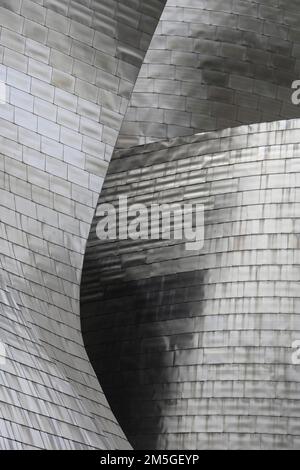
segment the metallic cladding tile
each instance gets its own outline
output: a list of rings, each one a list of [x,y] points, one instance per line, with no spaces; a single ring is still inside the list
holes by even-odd
[[[160,20],[135,87],[117,144],[118,148],[125,148],[169,138],[245,124],[295,118],[299,117],[299,107],[291,106],[291,83],[298,78],[299,46],[299,13],[294,1],[281,2],[271,7],[269,0],[241,2],[237,1],[216,2],[208,1],[190,2],[186,0],[168,1]],[[163,116],[158,120],[158,110]],[[167,95],[168,99],[163,99],[162,95]]]
[[[86,241],[101,186],[135,80],[164,5],[164,0],[136,1],[82,2],[50,0],[40,1],[0,0],[1,52],[0,78],[7,88],[7,102],[0,104],[0,131],[1,147],[0,170],[0,307],[1,340],[6,347],[6,360],[0,370],[0,393],[2,405],[0,416],[0,449],[129,449],[130,445],[115,418],[103,394],[84,348],[81,333],[79,305],[81,271]],[[125,37],[130,28],[130,41]],[[119,50],[125,51],[120,60]],[[121,78],[125,84],[118,88]]]
[[[299,245],[297,241],[300,195],[297,186],[299,166],[299,120],[252,125],[154,143],[115,153],[107,175],[99,201],[115,203],[120,195],[127,194],[132,203],[200,201],[205,205],[205,246],[200,252],[189,252],[184,249],[184,242],[171,240],[99,241],[95,234],[96,217],[93,222],[84,262],[81,290],[81,304],[83,335],[89,356],[114,412],[133,446],[142,449],[299,449],[299,429],[296,418],[299,406],[299,382],[296,368],[291,363],[292,343],[300,335],[299,308]]]

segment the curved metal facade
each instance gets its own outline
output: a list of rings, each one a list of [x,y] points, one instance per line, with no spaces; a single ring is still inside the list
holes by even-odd
[[[116,202],[119,195],[127,194],[131,203],[176,202],[202,201],[205,206],[205,247],[199,252],[186,251],[182,241],[100,241],[95,237],[96,218],[94,222],[86,254],[82,290],[82,316],[84,337],[88,352],[105,392],[124,431],[135,448],[180,449],[296,449],[300,447],[299,397],[300,393],[299,369],[292,365],[292,342],[300,338],[299,303],[299,206],[300,120],[292,120],[237,128],[138,147],[115,155],[107,176],[99,202]]]
[[[299,121],[276,122],[220,131],[222,127],[298,116],[298,108],[290,106],[291,84],[299,70],[300,18],[297,1],[169,0],[139,77],[118,145],[122,147],[173,137],[179,138],[115,154],[99,202],[116,200],[119,194],[128,193],[134,202],[202,200],[206,208],[206,242],[203,252],[187,254],[180,243],[159,242],[129,242],[102,243],[95,239],[96,218],[89,232],[102,185],[140,69],[166,0],[0,0],[0,93],[5,83],[6,101],[0,97],[0,449],[130,449],[130,442],[137,448],[181,449],[211,448],[300,448],[298,371],[291,364],[291,343],[299,337],[299,244],[297,239],[299,204]],[[82,285],[82,314],[80,319],[80,287],[84,254],[90,232]],[[185,135],[212,128],[219,131],[195,136]],[[104,395],[92,366],[104,387]],[[89,358],[82,338],[82,326]]]
[[[300,40],[300,16],[298,1],[275,0],[244,1],[236,0],[169,0],[147,54],[131,100],[131,104],[123,124],[118,144],[119,149],[160,140],[244,124],[300,117],[299,109],[291,105],[291,84],[299,76]]]
[[[139,69],[165,2],[161,0],[45,0],[41,1],[19,0],[0,0],[0,80],[6,85],[7,98],[5,104],[0,103],[0,152],[0,248],[1,252],[0,303],[0,340],[5,344],[7,359],[0,369],[0,449],[45,448],[49,449],[130,448],[129,444],[108,405],[86,354],[82,339],[79,314],[79,289],[83,257],[93,215],[103,180]]]

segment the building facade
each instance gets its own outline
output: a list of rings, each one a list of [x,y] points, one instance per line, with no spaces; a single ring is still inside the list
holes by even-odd
[[[133,447],[172,448],[299,448],[298,387],[297,370],[290,364],[291,342],[298,337],[298,250],[297,237],[299,120],[299,109],[291,104],[291,82],[299,78],[299,6],[297,0],[248,0],[0,0],[0,396],[0,449],[129,449]],[[180,243],[115,243],[112,247],[95,238],[95,208],[104,200],[114,201],[123,190],[135,201],[201,200],[205,206],[207,240],[203,250],[187,257]],[[119,390],[127,397],[121,404]],[[115,146],[128,150],[114,153]],[[196,136],[199,131],[217,131]],[[101,193],[108,166],[110,171]]]
[[[79,301],[82,263],[91,222],[102,184],[128,102],[144,56],[164,5],[164,1],[68,0],[0,0],[0,79],[6,90],[5,102],[0,105],[0,178],[1,186],[0,209],[1,290],[0,305],[1,342],[6,352],[0,371],[0,448],[97,449],[131,448],[111,411],[86,354],[81,333]]]
[[[95,230],[100,217],[94,219],[86,256],[83,274],[81,311],[85,344],[90,358],[115,413],[134,448],[145,449],[296,449],[300,447],[300,421],[298,415],[300,387],[299,366],[293,365],[293,343],[300,340],[299,301],[299,196],[300,120],[293,120],[247,126],[141,146],[115,155],[106,178],[99,202],[117,205],[119,196],[128,195],[128,204],[200,204],[204,206],[205,235],[203,249],[186,250],[185,240],[153,240],[98,240]]]
[[[142,67],[120,134],[118,146],[123,148],[186,135],[192,135],[198,132],[220,129],[247,124],[299,117],[299,110],[292,105],[290,98],[291,83],[299,78],[300,40],[300,13],[298,1],[272,0],[247,1],[235,0],[169,0],[165,8]]]

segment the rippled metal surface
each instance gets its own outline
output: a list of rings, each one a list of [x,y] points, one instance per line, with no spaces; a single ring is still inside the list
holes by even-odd
[[[6,359],[1,358],[0,375],[0,449],[45,448],[49,449],[126,448],[130,447],[105,398],[86,354],[82,339],[79,314],[79,288],[83,258],[92,218],[104,177],[139,69],[165,2],[161,0],[45,0],[41,1],[19,0],[0,0],[0,81],[6,85],[7,104],[0,103],[0,328],[1,351],[4,343]]]
[[[299,0],[169,0],[149,49],[132,97],[130,106],[123,124],[118,144],[119,149],[164,139],[193,134],[197,132],[224,128],[245,124],[300,117],[300,109],[291,104],[291,83],[299,78],[300,22]]]
[[[180,449],[261,449],[300,448],[299,398],[300,394],[299,368],[292,365],[292,342],[300,338],[299,303],[299,218],[300,120],[248,126],[139,147],[116,154],[109,170],[99,202],[116,201],[119,195],[128,194],[131,201],[145,203],[201,200],[205,205],[205,246],[201,252],[186,252],[183,244],[165,241],[132,241],[100,242],[95,235],[96,219],[90,236],[83,274],[81,307],[84,336],[89,356],[115,413],[131,443],[137,448]]]

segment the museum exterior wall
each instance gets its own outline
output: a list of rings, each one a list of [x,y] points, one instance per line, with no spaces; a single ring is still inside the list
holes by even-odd
[[[300,117],[300,110],[291,104],[291,86],[293,81],[300,79],[300,21],[299,2],[294,0],[168,0],[139,76],[121,132],[118,144],[118,148],[128,148],[132,146],[195,133],[247,124]]]
[[[111,163],[98,206],[105,202],[117,204],[119,196],[128,196],[128,204],[177,203],[199,203],[205,206],[205,243],[202,250],[187,252],[184,241],[164,240],[130,240],[100,241],[94,232],[100,218],[94,218],[84,265],[81,297],[81,310],[84,339],[90,359],[100,379],[106,395],[124,431],[135,448],[164,449],[296,449],[300,447],[299,399],[300,395],[299,367],[292,363],[293,341],[300,339],[299,267],[300,147],[299,142],[300,120],[293,120],[247,126],[151,144],[117,153]]]
[[[79,306],[81,271],[85,248],[95,207],[129,99],[142,62],[165,2],[161,0],[37,0],[0,0],[0,79],[6,88],[6,101],[0,104],[0,330],[1,351],[0,382],[0,449],[44,448],[48,449],[129,448],[129,444],[112,413],[89,361],[82,341]]]

